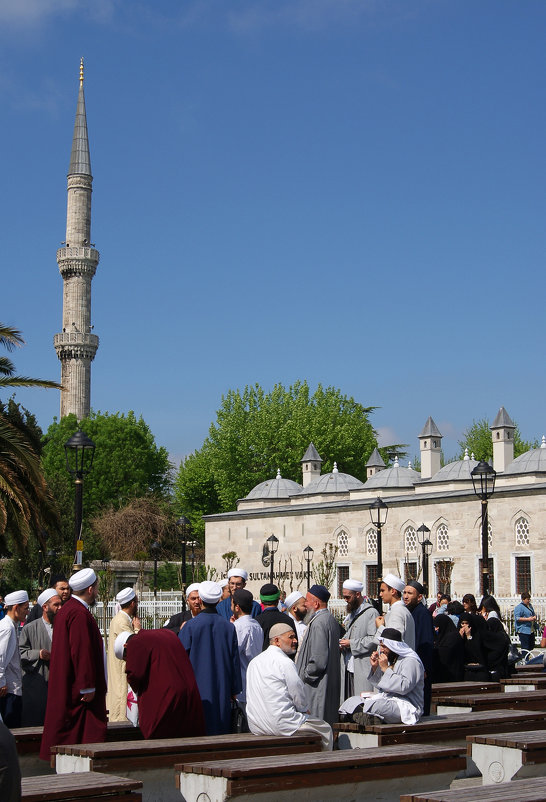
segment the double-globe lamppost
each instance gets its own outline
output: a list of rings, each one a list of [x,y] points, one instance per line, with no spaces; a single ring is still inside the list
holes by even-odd
[[[428,536],[430,533],[430,529],[423,523],[417,530],[418,539],[421,546],[422,552],[423,576],[423,582],[425,593],[425,598],[427,598],[429,593],[429,557],[432,552],[433,545]]]
[[[191,528],[191,522],[186,516],[182,515],[176,522],[181,531],[182,541],[182,590],[183,594],[182,605],[182,611],[186,612],[186,598],[187,576],[186,548],[187,544],[187,538]]]
[[[379,496],[370,504],[369,509],[371,521],[377,532],[377,594],[376,609],[382,614],[382,603],[379,591],[382,580],[383,567],[382,560],[382,529],[386,522],[388,513],[388,507],[384,501]]]
[[[311,583],[311,562],[313,558],[314,551],[312,547],[309,545],[303,549],[304,557],[307,563],[307,589],[309,590]]]
[[[488,549],[489,545],[488,520],[488,500],[493,494],[495,486],[496,472],[486,461],[480,461],[471,472],[471,476],[475,494],[481,499],[481,533],[482,555],[482,587],[481,591],[484,596],[489,595],[490,589],[489,566],[489,556]]]
[[[80,429],[70,437],[64,446],[67,471],[74,477],[75,485],[75,514],[74,537],[74,569],[77,570],[82,565],[82,553],[83,549],[82,532],[83,506],[83,478],[91,471],[96,447],[94,442]]]

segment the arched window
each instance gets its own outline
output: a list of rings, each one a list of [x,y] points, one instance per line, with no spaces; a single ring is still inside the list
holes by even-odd
[[[521,547],[525,547],[529,546],[530,542],[529,533],[529,522],[526,518],[522,516],[516,520],[515,527],[516,545]]]
[[[410,553],[415,553],[417,550],[417,538],[416,531],[414,527],[410,525],[405,529],[404,536],[405,552]]]
[[[347,557],[349,553],[348,540],[348,536],[345,531],[341,531],[338,535],[337,542],[338,540],[338,557],[343,558]]]
[[[448,528],[446,524],[440,524],[437,529],[437,551],[449,551],[449,532]]]
[[[368,555],[377,555],[377,530],[374,528],[370,528],[366,534],[366,549]]]

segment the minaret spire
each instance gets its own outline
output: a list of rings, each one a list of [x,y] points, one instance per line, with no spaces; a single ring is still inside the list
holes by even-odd
[[[73,412],[80,420],[88,415],[90,410],[90,368],[99,344],[99,338],[91,332],[91,283],[99,261],[99,253],[91,244],[91,204],[92,180],[84,91],[83,87],[84,73],[82,57],[80,64],[78,100],[68,175],[66,241],[57,252],[57,260],[63,281],[63,332],[54,336],[54,345],[61,364],[61,418]]]

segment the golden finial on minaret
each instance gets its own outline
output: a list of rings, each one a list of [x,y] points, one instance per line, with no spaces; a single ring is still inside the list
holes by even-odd
[[[84,85],[83,84],[84,78],[84,60],[82,56],[80,63],[80,86]]]

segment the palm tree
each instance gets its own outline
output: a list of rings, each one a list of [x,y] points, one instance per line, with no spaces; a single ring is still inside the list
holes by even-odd
[[[39,535],[46,524],[55,524],[58,518],[55,503],[48,488],[42,471],[39,445],[33,439],[28,428],[22,419],[18,421],[4,405],[0,403],[0,534],[10,533],[15,548],[20,551],[24,548],[30,532],[34,530]],[[0,390],[5,387],[23,387],[36,386],[61,389],[57,382],[24,377],[15,375],[15,367],[8,357],[0,355]],[[0,324],[0,344],[10,351],[25,343],[19,330]]]

